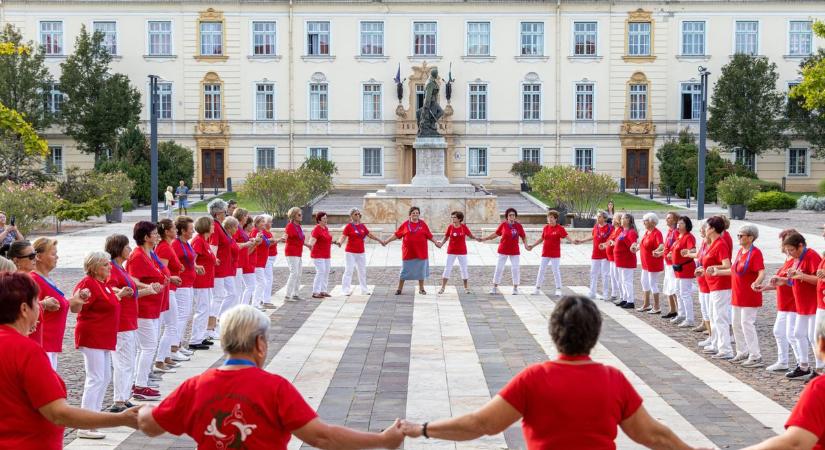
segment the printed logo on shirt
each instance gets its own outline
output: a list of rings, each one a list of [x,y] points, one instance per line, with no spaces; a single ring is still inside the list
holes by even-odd
[[[216,448],[226,448],[237,449],[246,448],[244,443],[258,426],[246,423],[240,404],[235,404],[234,408],[229,412],[219,410],[214,412],[213,417],[205,432],[205,436],[212,436],[215,442]]]

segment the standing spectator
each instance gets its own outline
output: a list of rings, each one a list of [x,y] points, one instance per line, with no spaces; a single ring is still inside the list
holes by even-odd
[[[444,242],[448,242],[447,257],[442,279],[441,287],[438,293],[443,294],[455,262],[457,259],[460,269],[465,293],[470,293],[468,282],[467,249],[466,244],[466,238],[477,239],[463,222],[464,217],[464,213],[460,211],[453,211],[451,214],[451,223],[446,229],[444,239],[436,244],[440,249]]]
[[[639,248],[638,239],[638,233],[633,216],[625,213],[622,217],[622,232],[617,236],[615,241],[609,241],[608,244],[614,248],[614,257],[617,270],[622,288],[622,301],[617,306],[626,309],[635,309],[634,273],[637,266],[636,251],[637,253]]]
[[[194,220],[187,216],[178,216],[174,223],[176,236],[171,245],[176,256],[182,265],[182,269],[180,273],[181,283],[176,289],[175,294],[178,308],[176,317],[178,336],[177,349],[179,354],[190,358],[194,351],[183,347],[183,334],[192,315],[192,307],[194,300],[194,285],[197,275],[204,273],[204,268],[196,264],[196,253],[190,243],[194,233]]]
[[[341,237],[337,243],[339,247],[346,243],[345,250],[345,269],[342,277],[341,288],[344,295],[351,295],[353,291],[351,284],[353,271],[357,271],[361,293],[363,295],[370,295],[366,281],[366,275],[365,240],[369,238],[378,242],[383,241],[371,233],[365,224],[361,223],[362,214],[359,209],[354,207],[349,210],[350,222],[344,226]]]
[[[560,266],[561,246],[561,240],[565,238],[569,244],[575,244],[574,240],[570,238],[565,228],[558,224],[559,213],[553,209],[547,212],[547,223],[544,227],[541,235],[537,241],[531,245],[526,246],[527,251],[531,251],[535,247],[543,242],[541,263],[539,269],[533,294],[538,295],[540,294],[547,268],[550,264],[554,276],[555,296],[560,298],[562,294],[562,286]]]
[[[300,284],[300,280],[302,269],[302,252],[304,246],[311,248],[308,242],[306,242],[305,235],[301,225],[302,219],[302,210],[298,207],[293,207],[288,210],[287,216],[289,221],[286,225],[282,239],[286,242],[284,252],[289,270],[289,275],[285,289],[285,301],[297,301],[301,299],[299,295]]]
[[[511,268],[511,273],[513,284],[513,295],[519,295],[518,287],[520,283],[520,266],[519,259],[520,255],[519,242],[519,238],[527,248],[526,235],[522,226],[517,220],[518,213],[515,208],[508,208],[505,212],[505,219],[494,232],[487,236],[480,239],[480,242],[494,239],[499,236],[501,237],[497,252],[498,256],[497,262],[493,278],[493,285],[489,292],[491,294],[499,293],[498,287],[500,283],[507,260],[509,259]]]
[[[167,186],[166,190],[164,194],[165,198],[164,202],[165,206],[166,217],[171,220],[173,213],[175,199],[174,201],[174,195],[172,186]]]
[[[238,203],[235,199],[231,199],[227,201],[227,216],[234,216],[234,213],[238,206],[237,207]]]
[[[654,213],[650,212],[643,216],[643,224],[645,228],[645,233],[641,239],[640,250],[640,257],[642,270],[641,275],[641,285],[644,297],[643,305],[636,310],[640,312],[646,312],[652,310],[660,310],[659,288],[658,284],[660,276],[664,270],[664,263],[663,252],[665,248],[664,241],[661,233],[656,227],[658,223],[658,216]],[[651,305],[651,296],[653,304]]]
[[[616,241],[614,240],[623,232],[622,223],[622,219],[623,213],[615,213],[611,222],[613,229],[607,239],[603,244],[605,252],[607,258],[609,262],[609,275],[611,287],[611,292],[610,301],[617,304],[622,303],[621,282],[615,262],[614,246],[609,243]]]
[[[606,206],[606,211],[608,218],[607,220],[609,224],[616,226],[620,225],[615,221],[614,217],[617,213],[615,210],[615,205],[613,201],[609,200]]]
[[[730,277],[719,277],[709,276],[705,273],[712,267],[719,269],[727,269],[731,267],[727,245],[721,235],[725,230],[725,222],[720,216],[713,216],[706,220],[706,235],[708,240],[707,249],[701,257],[699,262],[700,266],[695,271],[696,277],[704,276],[708,285],[710,302],[713,309],[711,316],[713,320],[712,327],[715,331],[715,341],[713,347],[718,351],[711,358],[728,360],[734,357],[731,342],[730,330],[731,322],[731,282]]]
[[[17,229],[14,223],[7,224],[7,216],[4,211],[0,211],[0,248],[8,248],[12,242],[23,240],[23,236]]]
[[[696,268],[694,258],[687,256],[687,251],[693,250],[696,246],[695,238],[692,233],[692,222],[688,216],[681,216],[677,222],[677,240],[671,247],[671,260],[676,282],[676,290],[678,294],[677,311],[677,316],[672,318],[671,322],[683,328],[694,326],[695,315],[692,295]]]
[[[193,316],[190,339],[188,347],[194,350],[207,349],[214,343],[207,337],[207,326],[214,285],[215,255],[212,250],[209,241],[213,228],[212,220],[207,217],[199,217],[194,224],[194,229],[197,235],[192,241],[192,248],[195,253],[195,265],[204,268],[197,273],[193,284],[194,290]]]
[[[328,281],[330,270],[332,236],[329,231],[328,224],[328,217],[325,212],[320,211],[315,214],[316,225],[311,234],[309,246],[311,249],[310,255],[313,261],[316,271],[313,282],[312,297],[319,299],[332,296],[328,292]]]
[[[427,293],[424,288],[424,280],[429,277],[428,241],[436,243],[428,226],[420,217],[420,209],[416,206],[412,206],[409,210],[407,220],[401,224],[394,234],[382,242],[384,246],[397,239],[402,239],[402,267],[399,277],[398,287],[395,294],[400,296],[405,280],[418,280],[419,293],[423,295]]]
[[[235,270],[232,264],[232,259],[231,255],[234,239],[224,228],[222,224],[227,215],[227,203],[218,197],[208,202],[207,209],[213,220],[213,229],[208,242],[216,256],[213,294],[210,306],[210,314],[207,329],[207,336],[211,339],[217,339],[219,332],[217,323],[223,302],[231,301],[234,291],[234,282]]]
[[[596,223],[592,229],[590,238],[577,240],[577,244],[593,241],[591,255],[590,282],[590,289],[589,294],[590,298],[605,300],[609,299],[610,283],[610,260],[608,260],[605,244],[613,230],[613,226],[608,221],[608,214],[604,211],[599,211],[596,216]],[[601,280],[602,286],[602,293],[598,295],[597,290],[599,280]]]
[[[673,267],[674,263],[672,259],[672,248],[680,236],[677,228],[677,224],[680,217],[678,213],[672,211],[667,213],[666,217],[667,233],[664,239],[664,247],[661,252],[656,252],[663,254],[665,259],[664,264],[664,280],[662,289],[662,293],[667,297],[668,303],[668,312],[666,316],[673,314],[671,317],[675,317],[679,315],[677,306],[678,286],[678,281]]]
[[[179,205],[179,210],[178,208],[179,215],[188,215],[188,201],[189,187],[187,187],[184,180],[180,180],[179,185],[176,190],[175,194]]]
[[[157,225],[158,232],[161,238],[154,251],[161,264],[167,268],[170,281],[168,295],[168,308],[161,313],[160,324],[164,328],[159,341],[159,347],[155,361],[155,370],[162,372],[178,367],[178,362],[190,360],[186,355],[178,354],[178,346],[183,329],[178,331],[178,310],[177,289],[182,283],[181,275],[184,270],[184,267],[174,250],[172,244],[176,241],[177,235],[174,223],[171,219],[161,219]]]

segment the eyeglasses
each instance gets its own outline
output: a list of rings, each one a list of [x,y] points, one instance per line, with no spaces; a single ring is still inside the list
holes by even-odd
[[[751,236],[748,234],[738,234],[738,236],[737,234],[738,238],[747,237]]]
[[[34,252],[28,255],[23,255],[15,258],[19,259],[22,259],[27,258],[30,260],[34,260],[36,257],[36,252]]]
[[[355,212],[357,213],[353,213],[353,215],[361,216],[361,213]]]

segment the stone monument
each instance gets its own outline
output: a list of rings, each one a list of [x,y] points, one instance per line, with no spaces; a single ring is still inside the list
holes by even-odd
[[[419,206],[422,211],[422,218],[430,225],[433,232],[441,232],[450,221],[450,212],[454,210],[464,211],[466,224],[495,224],[499,222],[496,196],[478,190],[471,184],[451,184],[445,174],[446,157],[448,146],[446,139],[438,131],[438,121],[445,114],[439,103],[440,88],[437,68],[432,68],[425,89],[423,105],[416,111],[417,132],[413,147],[415,151],[415,173],[410,184],[389,184],[382,190],[364,196],[364,207],[365,219],[371,223],[400,225],[407,217],[409,206]]]

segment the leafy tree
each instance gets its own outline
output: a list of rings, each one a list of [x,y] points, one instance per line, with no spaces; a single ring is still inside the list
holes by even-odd
[[[335,163],[329,160],[321,158],[313,157],[312,158],[308,158],[301,164],[300,169],[309,169],[317,171],[322,173],[330,177],[339,172]]]
[[[66,128],[66,133],[77,142],[79,150],[94,155],[96,162],[108,150],[113,148],[119,133],[129,125],[138,121],[141,105],[140,94],[130,83],[127,75],[110,73],[111,56],[101,44],[103,37],[102,33],[96,32],[90,35],[82,25],[80,34],[75,43],[75,51],[61,64],[62,74],[60,78],[60,85],[67,98],[62,107],[61,115]]]
[[[825,108],[825,60],[818,54],[803,62],[801,70],[803,81],[791,91],[791,97],[802,98],[802,103],[807,110],[813,110]],[[825,37],[825,23],[816,20],[813,25],[813,30],[816,35],[820,37]]]
[[[809,109],[809,91],[797,88],[792,89],[787,105],[787,114],[790,126],[812,145],[812,156],[819,158],[825,157],[825,104]],[[825,63],[825,49],[819,49],[817,53],[800,63],[803,73],[806,67]]]
[[[300,168],[296,170],[284,170],[280,169],[268,170],[260,170],[248,176],[240,191],[241,197],[253,200],[259,204],[264,211],[278,218],[284,218],[291,207],[305,205],[322,192],[332,188],[331,179],[328,175],[313,169]]]
[[[767,58],[736,53],[730,63],[724,66],[720,77],[714,87],[708,122],[708,136],[728,151],[740,148],[751,154],[758,155],[769,149],[787,148],[789,140],[784,133],[788,125],[785,116],[785,99],[783,94],[776,89],[778,77],[775,63],[771,63]]]
[[[531,178],[531,184],[535,192],[547,198],[555,199],[559,204],[564,206],[580,218],[590,219],[594,217],[600,204],[609,198],[611,194],[615,192],[617,186],[614,180],[608,175],[581,171],[573,166],[554,166],[543,168]]]

